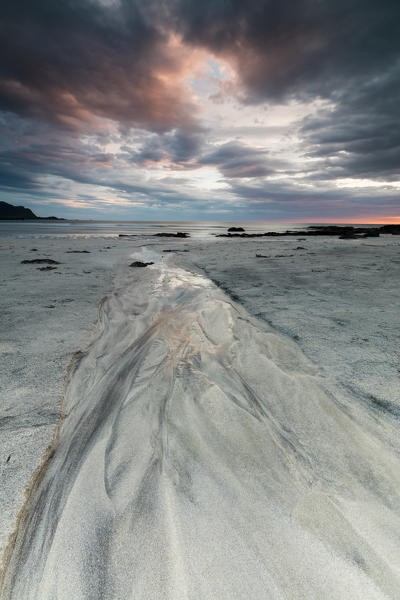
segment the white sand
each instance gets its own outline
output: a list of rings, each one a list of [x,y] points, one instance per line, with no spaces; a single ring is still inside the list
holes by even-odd
[[[159,258],[150,249],[139,256],[153,259],[156,264],[145,269],[119,269],[114,293],[102,306],[102,318],[86,354],[77,361],[67,390],[66,409],[54,455],[38,480],[19,527],[9,560],[2,597],[21,599],[163,598],[224,599],[396,599],[400,588],[400,459],[394,367],[375,360],[381,350],[391,357],[397,332],[389,327],[398,293],[395,283],[399,247],[395,238],[379,239],[382,249],[338,240],[280,241],[279,252],[266,242],[226,241],[213,245],[184,242],[191,252]],[[244,303],[245,309],[187,264],[191,257]],[[254,259],[255,248],[266,254],[284,254],[297,245],[309,247],[316,255],[294,251],[294,258]],[[366,357],[350,361],[352,342],[357,349],[367,334],[376,334]],[[265,319],[298,338],[297,343],[270,328]],[[337,322],[344,306],[348,307],[346,327]],[[179,247],[164,241],[159,247]],[[263,321],[249,315],[262,312]],[[315,360],[311,363],[299,346]],[[118,262],[126,262],[118,250]]]
[[[64,375],[73,353],[85,346],[88,340],[88,333],[97,318],[98,304],[102,297],[112,290],[115,265],[120,264],[129,253],[127,247],[135,244],[131,240],[97,239],[35,238],[30,239],[0,238],[0,434],[0,556],[15,525],[15,520],[24,498],[24,492],[47,447],[52,439],[62,397]],[[55,270],[39,272],[38,268],[47,265],[21,264],[22,259],[49,258],[62,262]],[[90,250],[88,254],[66,253],[70,250]],[[37,247],[36,253],[30,250]]]
[[[400,321],[400,237],[387,235],[363,240],[341,240],[329,237],[300,239],[283,238],[218,242],[218,250],[209,245],[201,245],[191,251],[190,258],[243,304],[250,313],[267,322],[296,341],[310,358],[325,369],[325,376],[330,375],[344,385],[349,386],[358,398],[389,410],[400,416],[399,366],[400,362],[400,345],[399,341]],[[266,255],[268,259],[256,258],[256,253]]]

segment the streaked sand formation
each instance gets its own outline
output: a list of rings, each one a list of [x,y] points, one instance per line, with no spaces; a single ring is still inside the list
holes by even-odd
[[[398,599],[400,586],[400,466],[397,422],[390,415],[373,413],[327,382],[294,344],[251,316],[204,277],[151,255],[155,264],[134,273],[127,268],[114,294],[102,304],[99,325],[88,351],[75,360],[65,399],[65,413],[51,457],[36,480],[8,555],[1,598],[22,600],[121,599],[308,599]]]

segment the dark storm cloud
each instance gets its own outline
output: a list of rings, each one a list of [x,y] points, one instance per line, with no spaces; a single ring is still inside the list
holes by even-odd
[[[35,181],[33,177],[24,172],[17,168],[12,165],[2,165],[0,162],[0,190],[30,189],[35,186]]]
[[[197,168],[203,166],[216,166],[223,176],[229,178],[263,177],[272,174],[282,164],[268,157],[265,150],[256,148],[234,141],[229,142],[216,147],[206,143],[205,131],[182,131],[178,130],[159,135],[152,135],[146,140],[141,149],[131,155],[131,161],[138,165],[166,162],[172,164],[177,168]]]
[[[309,146],[308,151],[310,156],[322,159],[320,177],[360,177],[390,179],[400,178],[400,124],[399,120],[400,86],[400,62],[386,74],[377,75],[371,80],[356,88],[351,86],[342,88],[340,100],[334,110],[324,111],[316,117],[306,119],[301,129],[304,140]]]
[[[201,149],[204,143],[204,133],[200,130],[195,129],[193,130],[175,130],[159,135],[155,134],[150,136],[144,143],[141,149],[132,155],[132,162],[139,164],[156,163],[166,161],[173,163],[178,166],[183,166],[199,155]]]
[[[153,130],[163,130],[193,122],[193,107],[183,96],[182,86],[174,79],[180,71],[182,59],[179,52],[168,46],[168,35],[149,21],[138,4],[123,2],[119,5],[106,6],[87,0],[52,1],[4,0],[0,7],[0,108],[28,116],[55,121],[69,127],[79,127],[81,122],[90,122],[91,116],[106,117],[125,123],[143,124]]]
[[[196,0],[177,0],[165,3],[167,14],[177,30],[181,32],[187,44],[203,46],[218,55],[232,60],[236,64],[243,82],[247,87],[249,99],[270,98],[281,98],[291,94],[297,95],[306,93],[329,95],[337,89],[337,85],[350,77],[359,79],[384,71],[392,66],[399,56],[399,32],[400,4],[395,0],[385,0],[381,2],[374,0],[299,0],[295,2],[290,0],[205,0],[201,3]]]
[[[310,0],[203,0],[181,0],[138,2],[125,0],[107,5],[86,0],[51,1],[5,0],[1,3],[0,51],[2,56],[0,106],[4,109],[55,120],[73,126],[93,114],[127,122],[146,124],[151,128],[168,129],[193,121],[193,107],[184,97],[182,88],[174,79],[182,67],[182,49],[171,50],[168,40],[171,33],[182,35],[186,46],[205,49],[233,63],[245,88],[248,101],[285,98],[291,95],[334,96],[350,78],[356,85],[379,74],[389,72],[399,57],[399,35],[400,5],[397,1],[355,0],[318,1]]]
[[[281,162],[270,158],[265,150],[257,148],[235,141],[228,142],[217,146],[207,143],[206,130],[175,130],[159,135],[152,135],[146,139],[140,150],[133,152],[126,148],[132,162],[137,165],[147,165],[153,163],[167,163],[178,169],[181,168],[192,169],[204,166],[216,166],[225,178],[237,178],[262,177],[270,175],[283,166]]]
[[[272,174],[275,170],[277,165],[273,160],[269,159],[269,165],[268,162],[267,153],[263,150],[258,149],[247,146],[238,142],[230,142],[221,145],[217,148],[206,154],[199,159],[198,164],[203,165],[216,165],[224,177],[231,178],[260,177]]]
[[[2,118],[0,112],[0,172],[3,185],[8,181],[13,183],[14,187],[21,187],[38,186],[41,177],[52,175],[67,178],[76,181],[85,173],[91,171],[94,177],[111,166],[113,158],[111,155],[101,152],[95,144],[84,144],[74,136],[69,136],[64,132],[60,132],[46,124],[32,124],[21,119],[14,117],[8,125]]]
[[[400,172],[396,156],[400,148],[399,107],[400,103],[400,6],[399,1],[353,0],[320,1],[310,0],[248,0],[207,0],[201,3],[178,0],[167,5],[178,30],[182,32],[186,43],[204,47],[234,64],[240,77],[244,101],[252,103],[264,100],[281,101],[289,98],[308,99],[318,97],[330,100],[335,106],[334,111],[326,111],[322,119],[311,120],[301,129],[311,156],[329,158],[321,167],[329,177],[347,177],[396,178]]]

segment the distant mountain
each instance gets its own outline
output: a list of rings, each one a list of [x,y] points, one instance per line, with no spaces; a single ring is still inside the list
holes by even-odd
[[[14,206],[5,202],[0,201],[0,219],[3,220],[26,219],[36,219],[37,217],[31,210],[26,208],[22,206]]]
[[[64,220],[53,216],[49,217],[39,217],[34,214],[31,210],[22,206],[15,206],[7,203],[3,201],[0,201],[0,220],[22,220],[27,219],[32,220],[41,219]]]

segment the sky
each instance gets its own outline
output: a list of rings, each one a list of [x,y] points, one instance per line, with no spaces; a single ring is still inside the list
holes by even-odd
[[[0,200],[30,208],[39,216],[52,215],[69,218],[94,219],[239,221],[252,220],[323,222],[400,222],[400,1],[392,0],[2,0],[0,7]]]

